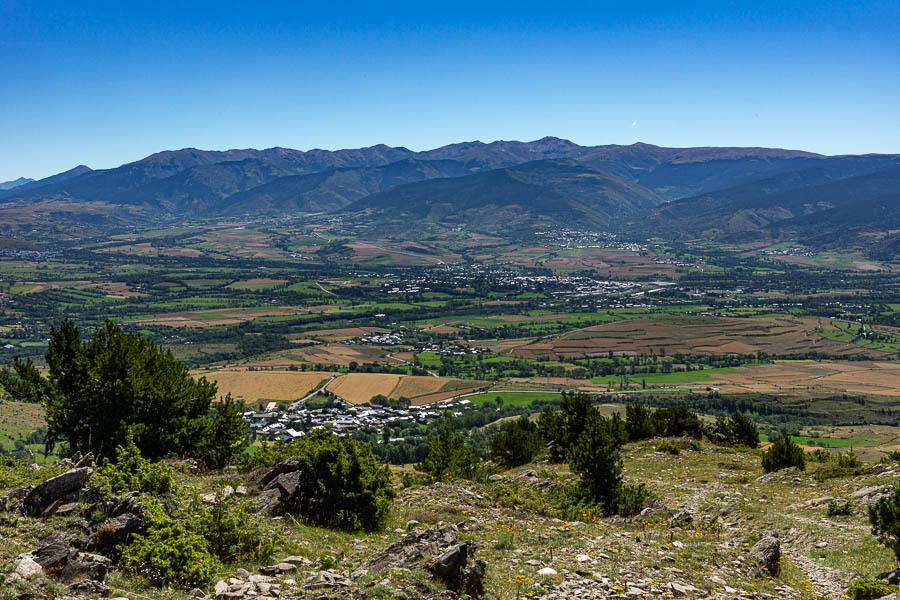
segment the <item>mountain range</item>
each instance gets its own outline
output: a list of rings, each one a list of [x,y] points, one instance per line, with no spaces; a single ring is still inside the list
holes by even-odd
[[[69,204],[107,205],[121,223],[124,213],[132,218],[183,219],[214,216],[269,215],[334,212],[395,234],[413,233],[423,224],[441,224],[494,233],[551,225],[612,230],[677,239],[777,240],[814,235],[817,222],[834,225],[845,215],[851,215],[859,235],[890,231],[879,217],[897,195],[900,155],[825,156],[797,150],[717,147],[665,148],[648,144],[584,146],[559,138],[548,137],[530,142],[507,141],[458,143],[420,152],[383,145],[357,149],[301,151],[283,148],[212,151],[188,149],[161,152],[113,169],[92,170],[84,165],[39,181],[21,179],[0,185],[0,206],[63,200]]]

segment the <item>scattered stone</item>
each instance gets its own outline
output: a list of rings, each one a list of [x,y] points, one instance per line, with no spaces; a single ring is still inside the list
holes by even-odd
[[[363,567],[372,571],[378,571],[390,568],[399,568],[408,566],[414,561],[434,555],[453,545],[458,543],[458,529],[456,525],[451,525],[427,530],[416,529],[406,535],[398,541],[392,544],[384,551],[371,556]]]
[[[750,572],[751,576],[759,576],[766,575],[774,577],[778,575],[780,570],[780,560],[781,556],[780,543],[776,532],[772,531],[766,531],[763,536],[751,549],[748,555],[748,558],[751,564]]]
[[[31,489],[23,500],[23,511],[30,516],[40,516],[53,502],[66,500],[83,488],[93,471],[89,466],[70,470],[60,475],[48,479]]]
[[[542,576],[554,576],[558,574],[556,570],[550,567],[545,567],[537,571],[537,575]]]
[[[20,557],[16,568],[14,574],[23,579],[33,576],[38,576],[43,574],[43,568],[30,556],[26,554]]]
[[[441,580],[449,589],[459,592],[463,592],[472,597],[481,597],[484,593],[485,562],[473,558],[476,546],[473,541],[469,540],[453,546],[447,550],[432,563],[428,570],[437,578]]]
[[[100,596],[107,596],[110,592],[110,587],[94,579],[86,579],[70,584],[70,590],[80,594]]]
[[[872,486],[864,487],[850,494],[850,498],[874,503],[881,498],[886,497],[892,494],[894,489],[893,485],[884,485],[880,486]]]
[[[694,517],[690,510],[684,509],[674,514],[670,521],[670,525],[674,527],[682,527],[689,524],[693,522]]]
[[[900,584],[900,568],[891,571],[885,572],[878,575],[877,579],[885,582],[890,585],[896,585]]]
[[[284,562],[273,565],[262,567],[258,570],[261,574],[269,576],[275,576],[296,571],[298,566],[290,563]]]

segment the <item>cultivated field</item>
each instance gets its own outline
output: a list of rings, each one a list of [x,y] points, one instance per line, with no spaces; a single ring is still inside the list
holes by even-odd
[[[409,398],[414,405],[422,405],[442,400],[477,389],[484,386],[483,382],[468,381],[422,376],[410,376],[387,374],[350,373],[340,376],[325,388],[343,399],[354,404],[367,403],[374,396],[379,394],[395,399],[402,397]]]
[[[759,392],[777,394],[803,391],[813,394],[834,394],[843,392],[858,394],[900,397],[900,363],[868,361],[851,362],[821,361],[817,362],[780,362],[769,365],[751,365],[732,369],[733,372],[718,374],[713,378],[722,382],[719,390],[723,393]]]
[[[361,363],[382,362],[395,363],[386,357],[388,352],[379,348],[357,345],[329,344],[300,349],[292,352],[292,355],[300,358],[305,361],[313,363],[329,364],[341,366],[349,366],[351,362]]]
[[[172,312],[134,320],[133,322],[151,325],[161,325],[173,327],[206,327],[238,324],[264,317],[286,317],[306,314],[338,308],[338,304],[306,307],[286,306],[266,308],[234,308],[212,309],[200,311]]]
[[[234,370],[216,370],[212,371],[196,371],[191,374],[197,377],[204,376],[208,379],[217,383],[220,397],[230,392],[233,398],[252,404],[262,401],[292,401],[303,397],[334,374],[325,372],[260,371]]]
[[[851,344],[824,339],[816,331],[824,324],[818,319],[788,317],[736,318],[701,316],[659,315],[652,318],[643,318],[607,323],[565,333],[551,341],[530,344],[510,350],[510,355],[521,358],[575,358],[612,352],[616,354],[673,354],[680,353],[717,354],[755,354],[761,352],[772,354],[806,353],[814,351],[833,354],[861,354],[877,357],[887,355]]]

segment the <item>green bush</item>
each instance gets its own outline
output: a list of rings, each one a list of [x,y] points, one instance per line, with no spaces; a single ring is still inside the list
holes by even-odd
[[[172,489],[173,483],[173,472],[170,466],[162,462],[153,462],[142,457],[140,452],[135,444],[130,431],[125,438],[125,444],[116,448],[117,462],[113,463],[108,459],[104,459],[94,475],[93,482],[100,487],[102,494],[109,496],[125,492],[136,491],[157,495],[169,493]]]
[[[620,484],[615,499],[615,513],[620,516],[625,517],[629,517],[638,514],[642,510],[644,500],[652,496],[651,492],[647,487],[642,484],[634,485],[624,484]]]
[[[288,507],[289,512],[297,514],[310,524],[349,531],[372,531],[382,528],[387,518],[391,502],[395,494],[391,481],[389,468],[373,454],[370,447],[351,438],[340,438],[327,430],[319,429],[300,440],[289,443],[291,455],[298,459],[300,477],[295,505]]]
[[[819,448],[808,454],[808,458],[818,463],[827,463],[833,461],[833,455],[827,451],[823,449]]]
[[[681,450],[686,450],[699,451],[703,449],[699,441],[692,439],[670,439],[660,442],[656,447],[656,451],[668,453],[672,455],[679,455]]]
[[[796,467],[801,470],[805,470],[805,456],[804,451],[787,436],[783,436],[774,442],[762,455],[762,466],[765,472],[771,472],[790,467]]]
[[[490,457],[504,467],[511,468],[523,465],[532,461],[544,448],[543,440],[535,423],[529,420],[527,416],[522,416],[518,420],[505,422],[501,428],[490,440]]]
[[[835,516],[851,516],[853,513],[853,507],[851,501],[846,501],[840,503],[834,500],[828,502],[826,509],[826,515],[830,517]]]
[[[480,461],[477,451],[466,444],[464,438],[457,432],[452,417],[446,412],[439,420],[430,426],[427,442],[427,454],[425,460],[416,468],[430,475],[437,481],[442,481],[453,478],[474,479],[479,471]]]
[[[264,526],[254,507],[232,495],[225,498],[220,490],[216,495],[215,504],[207,505],[198,498],[194,498],[187,510],[184,519],[188,526],[189,530],[203,537],[209,552],[223,562],[239,560],[263,563],[270,560],[274,552],[278,536]]]
[[[149,498],[144,504],[144,513],[148,527],[146,534],[133,536],[132,541],[122,549],[122,566],[127,570],[146,579],[153,585],[160,586],[176,585],[182,587],[201,586],[207,584],[221,567],[216,557],[209,552],[206,541],[202,536],[189,530],[183,522],[173,519],[166,514],[159,502]]]
[[[853,600],[873,600],[887,595],[897,591],[896,586],[891,586],[883,582],[865,578],[859,578],[852,581],[845,594]]]
[[[900,462],[900,450],[895,450],[887,453],[882,459],[883,461],[886,460],[892,462]]]
[[[831,455],[831,460],[815,472],[815,476],[818,481],[824,481],[832,478],[857,476],[867,473],[868,469],[864,463],[858,459],[852,449],[845,454]]]
[[[880,499],[868,508],[868,514],[873,533],[879,540],[883,544],[893,551],[898,561],[900,561],[900,487],[895,487],[891,496]]]

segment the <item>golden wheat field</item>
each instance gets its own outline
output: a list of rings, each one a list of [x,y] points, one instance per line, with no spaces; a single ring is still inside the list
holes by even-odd
[[[272,401],[291,401],[304,397],[333,374],[326,372],[260,371],[233,370],[218,370],[214,371],[199,371],[192,373],[195,377],[204,376],[208,379],[217,383],[220,397],[230,392],[233,398],[249,403],[254,403],[265,400]]]

